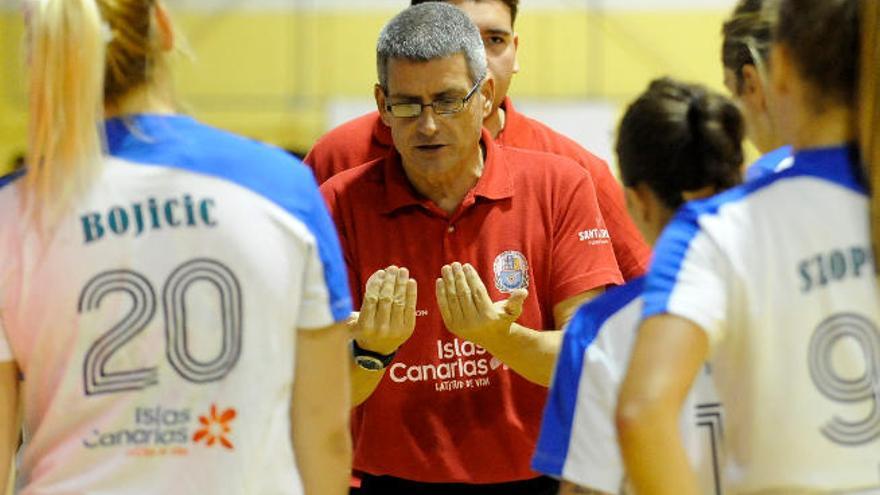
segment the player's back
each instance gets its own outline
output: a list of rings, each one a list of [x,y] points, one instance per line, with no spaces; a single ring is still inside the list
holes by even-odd
[[[289,421],[296,329],[324,327],[333,322],[330,292],[344,290],[326,283],[335,268],[322,266],[323,251],[339,247],[320,232],[328,219],[310,172],[281,152],[198,124],[185,116],[144,116],[108,122],[108,143],[112,155],[88,189],[71,205],[50,236],[27,227],[19,207],[20,185],[15,182],[0,191],[0,244],[5,255],[0,263],[0,305],[3,328],[24,376],[25,425],[28,435],[20,472],[22,493],[300,493],[290,440]]]
[[[537,471],[605,493],[624,493],[625,475],[614,420],[616,401],[633,351],[642,309],[641,291],[645,280],[640,277],[613,288],[581,307],[567,326],[544,413],[541,434],[532,465]],[[716,453],[722,429],[722,412],[708,366],[697,377],[681,413],[680,428],[690,461],[700,480],[701,494],[722,494]]]
[[[662,236],[649,284],[661,272],[676,279],[665,291],[648,286],[646,313],[669,312],[692,319],[707,331],[714,356],[716,383],[725,406],[726,479],[735,494],[775,489],[848,490],[880,488],[880,337],[876,270],[869,241],[867,195],[861,181],[855,152],[847,147],[797,152],[793,167],[738,188],[696,206],[688,207]]]

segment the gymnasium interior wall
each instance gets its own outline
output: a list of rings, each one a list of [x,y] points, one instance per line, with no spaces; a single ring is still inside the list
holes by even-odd
[[[183,109],[208,123],[303,153],[327,128],[372,107],[372,87],[375,80],[374,43],[383,23],[409,3],[403,0],[167,0],[183,36],[185,49],[175,56],[176,86]],[[523,0],[516,28],[520,36],[519,59],[522,71],[512,80],[511,93],[517,106],[588,146],[601,156],[610,160],[611,137],[622,107],[653,78],[668,74],[723,90],[719,55],[721,22],[733,6],[733,0]],[[0,0],[0,170],[8,169],[14,156],[23,152],[26,130],[23,29],[18,0]]]

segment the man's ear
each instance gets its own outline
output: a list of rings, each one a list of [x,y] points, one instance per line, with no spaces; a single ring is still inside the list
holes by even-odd
[[[482,98],[482,115],[483,119],[487,118],[492,113],[494,101],[495,87],[494,79],[489,71],[481,86],[480,91]]]
[[[175,46],[175,38],[173,24],[166,8],[161,2],[156,2],[154,10],[154,21],[155,21],[161,49],[166,52],[171,51]]]
[[[514,50],[514,65],[512,70],[513,74],[517,74],[520,70],[518,58],[518,50],[519,40],[518,33],[514,32],[513,40]]]
[[[390,127],[390,116],[386,108],[386,96],[384,91],[378,83],[374,85],[374,96],[381,119],[384,124],[388,127]]]

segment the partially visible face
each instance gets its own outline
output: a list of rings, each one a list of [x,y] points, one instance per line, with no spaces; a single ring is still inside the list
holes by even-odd
[[[661,216],[650,210],[653,208],[658,208],[659,202],[654,199],[653,194],[646,186],[636,186],[634,187],[625,187],[624,192],[627,210],[631,218],[644,239],[649,245],[653,246],[664,225],[658,225],[657,219]]]
[[[748,104],[743,100],[737,75],[733,70],[726,67],[723,69],[724,85],[730,94],[731,98],[740,110],[743,116],[745,125],[746,137],[755,145],[754,132],[754,125],[752,117],[752,113],[748,107]]]
[[[480,31],[486,51],[488,66],[495,82],[495,95],[493,103],[493,110],[497,109],[505,99],[513,76],[519,71],[517,56],[518,38],[513,29],[511,13],[507,6],[499,0],[452,0],[451,2],[467,14],[471,21],[477,26]]]
[[[474,85],[469,76],[466,60],[463,54],[459,53],[449,57],[423,62],[394,59],[389,60],[387,79],[387,94],[377,90],[377,102],[383,121],[390,127],[395,147],[402,156],[404,168],[421,175],[438,176],[453,174],[476,158],[480,152],[479,144],[483,119],[491,109],[486,97],[486,83],[474,93],[459,113],[438,116],[430,106],[424,107],[419,117],[405,118],[395,117],[385,109],[385,104],[417,102],[424,104],[443,99],[462,99]]]
[[[744,119],[746,136],[753,145],[762,153],[766,153],[778,147],[776,133],[770,117],[767,102],[767,95],[764,89],[764,84],[754,66],[747,65],[743,67],[743,82],[741,86],[734,71],[728,68],[724,68],[724,84],[734,101],[740,109]]]

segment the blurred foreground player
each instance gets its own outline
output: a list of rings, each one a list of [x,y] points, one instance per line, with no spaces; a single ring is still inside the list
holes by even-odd
[[[20,371],[26,441],[20,464],[19,491],[25,494],[113,493],[346,494],[350,465],[347,335],[341,323],[351,311],[345,270],[334,229],[310,172],[281,151],[205,126],[173,111],[165,58],[175,42],[170,20],[162,4],[147,0],[34,0],[27,3],[30,73],[30,159],[27,170],[0,188],[0,316],[0,486],[4,485],[18,434],[16,415]],[[99,125],[104,124],[110,156],[102,156]]]

